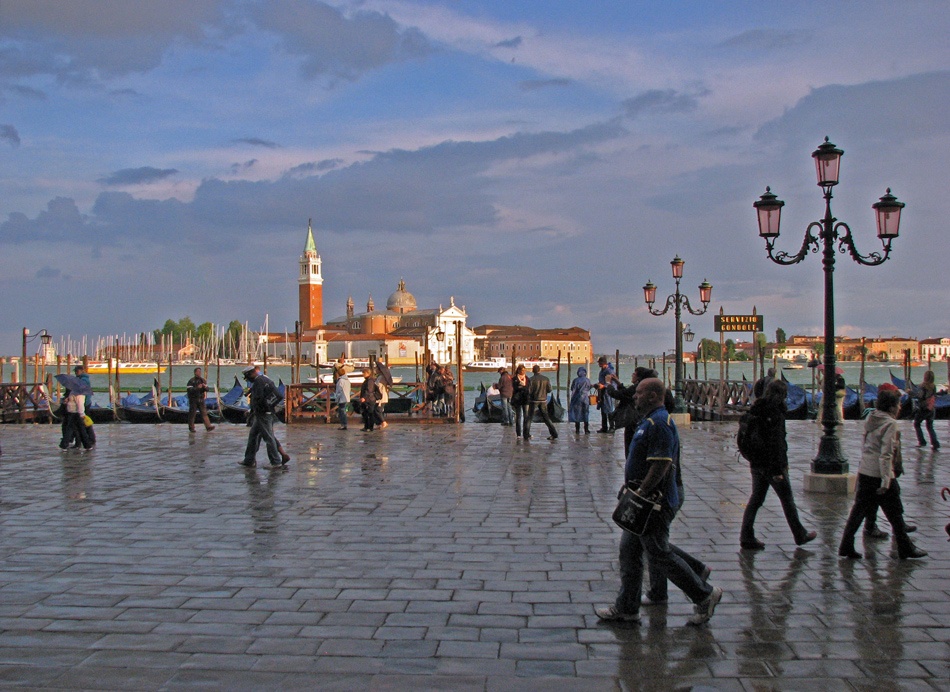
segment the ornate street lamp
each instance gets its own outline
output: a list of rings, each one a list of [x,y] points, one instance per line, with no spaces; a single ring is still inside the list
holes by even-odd
[[[651,314],[658,316],[666,314],[673,306],[676,323],[675,354],[675,413],[683,412],[685,408],[682,395],[683,387],[683,337],[686,336],[688,342],[692,340],[693,332],[687,328],[685,335],[683,330],[684,326],[681,320],[682,308],[686,309],[690,314],[701,315],[705,313],[711,298],[712,285],[705,280],[699,287],[701,301],[703,305],[702,310],[694,310],[689,303],[688,297],[680,293],[680,281],[683,275],[683,267],[685,263],[678,255],[671,262],[672,273],[676,287],[675,293],[667,297],[665,307],[661,310],[654,310],[653,306],[656,296],[656,287],[650,280],[643,288],[645,301]]]
[[[27,376],[27,343],[32,341],[39,337],[43,346],[48,346],[51,342],[52,338],[45,328],[36,334],[31,336],[29,328],[23,328],[22,333],[22,377],[21,382],[26,382]]]
[[[685,331],[683,333],[684,338],[687,343],[691,343],[693,341],[695,334],[691,329],[689,323],[684,326]]]
[[[818,474],[848,474],[849,465],[842,453],[836,432],[835,367],[833,274],[835,261],[835,241],[841,253],[847,251],[857,263],[868,266],[876,266],[887,260],[891,251],[891,241],[898,236],[901,210],[905,205],[892,195],[890,188],[872,207],[876,212],[878,233],[884,252],[873,252],[866,256],[858,252],[849,226],[843,222],[837,222],[831,211],[832,188],[839,183],[840,161],[843,152],[826,139],[812,155],[815,161],[818,184],[823,189],[826,208],[824,218],[807,225],[802,246],[794,256],[782,251],[773,252],[775,240],[779,237],[781,209],[785,205],[767,187],[765,193],[752,205],[756,208],[760,236],[765,239],[768,258],[777,264],[790,265],[803,261],[810,250],[816,252],[823,249],[824,289],[824,377],[822,401],[822,421],[824,432],[821,438],[817,455],[812,464],[812,472]]]

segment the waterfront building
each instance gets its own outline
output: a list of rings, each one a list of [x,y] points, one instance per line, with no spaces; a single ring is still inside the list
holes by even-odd
[[[589,362],[593,360],[590,332],[579,327],[540,329],[518,325],[495,325],[489,324],[475,327],[476,341],[480,359],[503,358],[509,362],[513,356],[517,359],[527,359],[556,360],[560,351],[562,361],[566,361],[569,353],[573,363]]]
[[[950,359],[950,338],[930,338],[919,341],[920,360],[928,361],[945,360]]]

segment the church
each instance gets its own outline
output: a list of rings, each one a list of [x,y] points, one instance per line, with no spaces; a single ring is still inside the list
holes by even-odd
[[[466,326],[467,316],[464,306],[457,306],[451,297],[447,307],[420,309],[415,298],[406,288],[405,282],[400,278],[396,290],[388,298],[384,309],[378,310],[370,294],[364,312],[356,312],[352,295],[347,299],[345,315],[324,321],[322,287],[322,260],[317,252],[310,223],[303,252],[299,259],[300,271],[298,279],[299,319],[303,354],[311,350],[315,361],[326,363],[341,357],[362,360],[371,356],[393,365],[412,365],[422,361],[427,349],[438,363],[455,363],[460,347],[463,364],[475,359],[475,333]]]

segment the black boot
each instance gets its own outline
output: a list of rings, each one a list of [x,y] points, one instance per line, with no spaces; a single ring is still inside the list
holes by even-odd
[[[585,422],[584,425],[584,433],[586,434],[590,434],[590,431],[589,424]]]
[[[841,557],[852,559],[862,559],[863,555],[855,550],[854,545],[853,537],[849,540],[845,540],[843,539],[839,547],[838,554]]]
[[[575,432],[576,434],[580,434],[580,423],[578,422],[579,423],[575,423]]]
[[[925,557],[929,554],[928,553],[916,547],[906,535],[902,536],[897,539],[898,558],[902,560],[911,559],[917,559]]]

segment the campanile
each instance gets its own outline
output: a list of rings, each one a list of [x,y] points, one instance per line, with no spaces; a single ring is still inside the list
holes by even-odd
[[[298,280],[299,288],[299,320],[303,331],[312,330],[323,323],[322,300],[322,263],[316,249],[312,233],[311,223],[308,219],[308,231],[304,251],[300,258],[300,272]]]

